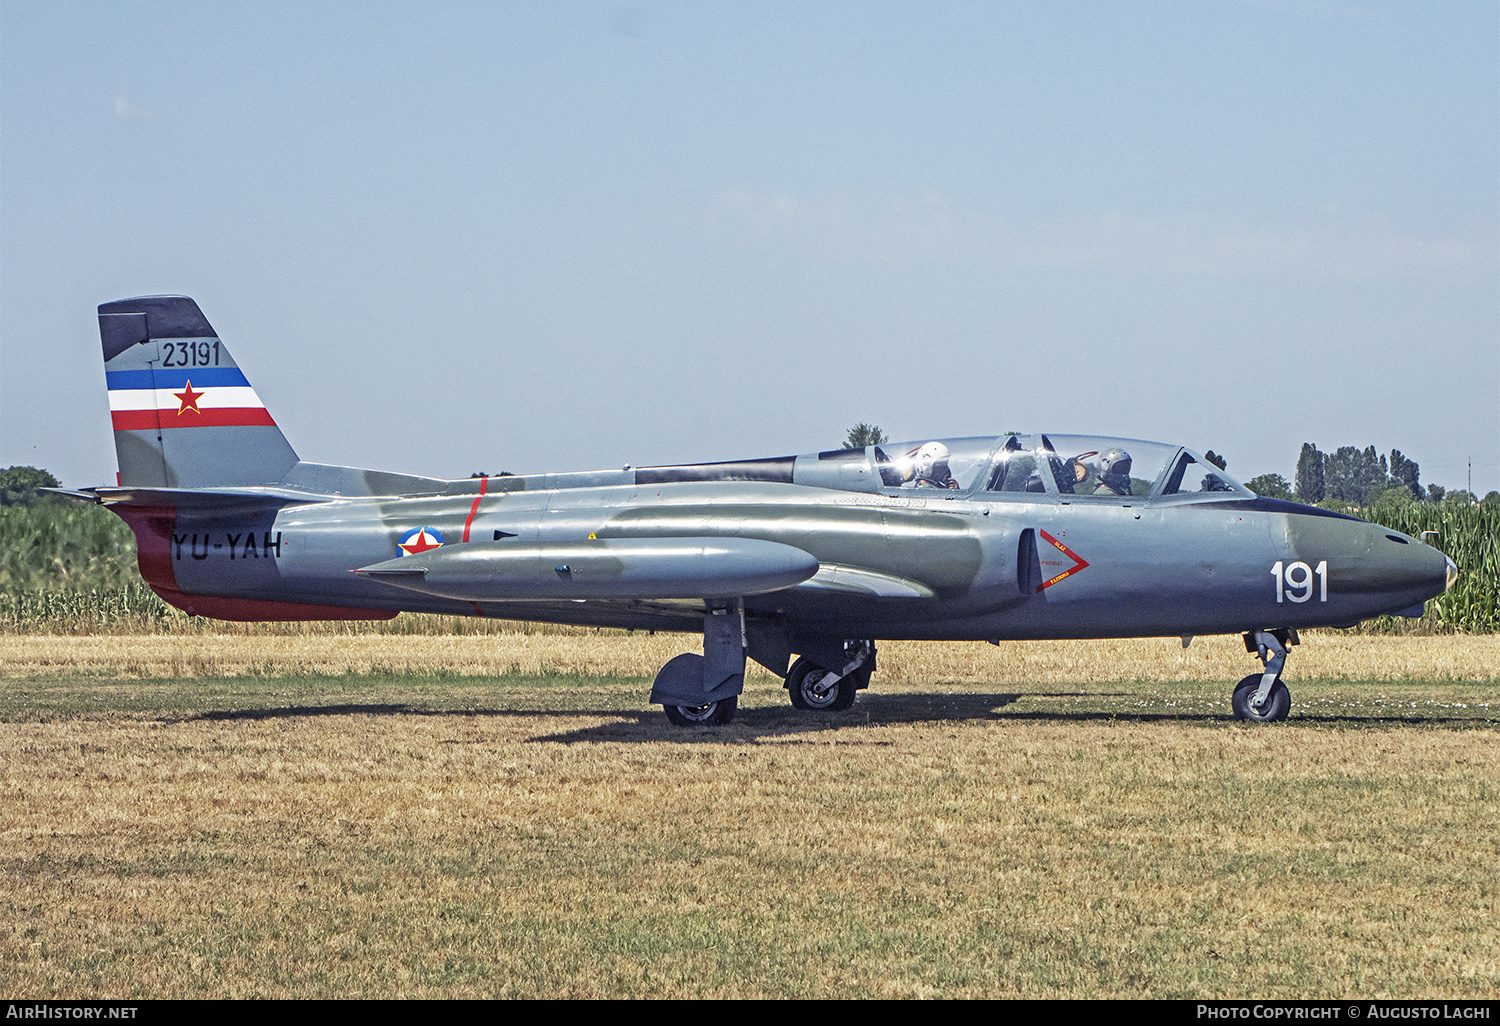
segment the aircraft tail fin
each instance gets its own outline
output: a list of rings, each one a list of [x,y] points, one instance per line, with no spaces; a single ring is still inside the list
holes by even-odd
[[[121,486],[184,488],[267,485],[282,481],[298,462],[298,457],[192,298],[154,295],[102,304],[98,312]]]

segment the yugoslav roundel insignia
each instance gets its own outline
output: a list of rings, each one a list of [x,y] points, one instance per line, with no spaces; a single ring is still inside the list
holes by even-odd
[[[444,542],[442,534],[437,530],[426,527],[419,527],[408,532],[400,538],[398,544],[405,555],[412,555],[432,550],[442,546]]]

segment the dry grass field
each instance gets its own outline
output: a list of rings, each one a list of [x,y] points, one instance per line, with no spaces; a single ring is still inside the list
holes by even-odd
[[[695,647],[691,636],[556,628],[550,631],[459,635],[413,635],[362,633],[258,633],[116,636],[0,635],[0,678],[80,675],[119,678],[382,674],[449,677],[564,674],[651,677],[668,658]],[[1186,651],[1173,639],[1071,642],[955,643],[882,642],[876,689],[1005,682],[1030,685],[1082,685],[1121,680],[1172,682],[1237,681],[1260,667],[1237,636],[1197,638]],[[1317,631],[1292,652],[1284,678],[1291,687],[1302,679],[1500,681],[1500,635],[1435,635],[1400,637]],[[777,678],[752,662],[751,676],[770,682]]]
[[[876,683],[847,714],[793,713],[773,676],[755,674],[732,726],[679,732],[643,701],[649,674],[691,638],[579,633],[573,635],[0,637],[0,980],[9,994],[30,997],[1154,996],[1491,997],[1500,990],[1500,638],[1309,635],[1288,664],[1294,716],[1285,724],[1254,728],[1229,718],[1229,686],[1259,665],[1235,639],[1069,643],[882,645]]]

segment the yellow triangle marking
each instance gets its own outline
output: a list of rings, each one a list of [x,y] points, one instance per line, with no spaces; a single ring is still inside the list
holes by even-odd
[[[587,538],[590,540],[597,540],[596,533],[591,531]]]

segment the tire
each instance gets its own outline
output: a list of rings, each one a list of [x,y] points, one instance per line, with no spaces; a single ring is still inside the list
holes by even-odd
[[[1251,709],[1250,700],[1260,685],[1263,674],[1251,674],[1243,679],[1234,690],[1231,703],[1234,715],[1237,719],[1255,722],[1279,722],[1287,717],[1291,703],[1289,691],[1279,677],[1274,683],[1261,710]]]
[[[831,672],[801,656],[793,665],[786,682],[792,703],[797,709],[813,711],[837,711],[846,710],[854,704],[858,681],[859,670],[840,680],[833,688],[820,693],[816,685]]]
[[[663,707],[667,717],[672,724],[679,727],[708,726],[722,726],[732,721],[737,710],[738,695],[697,707],[669,705]]]

